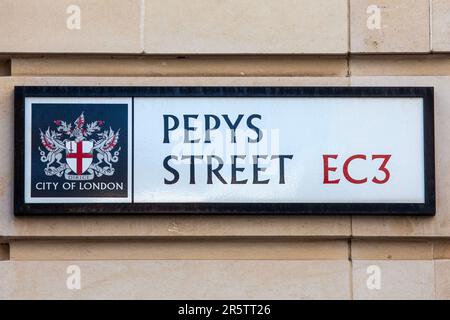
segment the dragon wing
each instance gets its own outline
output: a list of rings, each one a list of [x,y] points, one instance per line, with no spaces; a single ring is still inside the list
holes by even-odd
[[[74,125],[75,123],[76,128],[80,129],[83,128],[83,127],[85,123],[84,113],[80,113],[82,114],[75,120]]]
[[[51,151],[55,151],[59,149],[65,149],[65,145],[53,135],[53,137],[51,133],[49,127],[45,132],[45,133],[40,130],[40,136],[42,145],[44,146],[46,150]]]
[[[120,129],[115,132],[110,128],[109,136],[108,137],[105,141],[105,142],[101,148],[102,151],[108,152],[112,150],[116,146],[118,142],[119,134]]]

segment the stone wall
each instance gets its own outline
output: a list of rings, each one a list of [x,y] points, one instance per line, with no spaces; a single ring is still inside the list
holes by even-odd
[[[0,161],[0,289],[0,298],[221,298],[262,299],[281,298],[364,299],[391,298],[450,299],[450,0],[164,0],[1,0],[0,5],[0,143],[4,147]],[[437,213],[435,217],[290,216],[238,217],[217,216],[73,217],[14,217],[12,207],[13,185],[13,88],[17,85],[156,85],[353,86],[435,86]],[[74,265],[80,267],[82,283],[81,290],[69,290],[66,285],[68,267]],[[370,289],[366,283],[371,275],[369,266],[377,266],[381,272],[381,289]]]

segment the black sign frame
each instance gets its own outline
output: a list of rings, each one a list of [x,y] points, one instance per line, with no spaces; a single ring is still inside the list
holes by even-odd
[[[207,215],[347,215],[435,215],[436,211],[434,121],[434,87],[104,87],[40,86],[15,86],[14,119],[15,126],[14,131],[14,215],[19,216],[48,215],[163,215],[182,215],[186,214]],[[138,97],[372,97],[381,98],[404,97],[418,97],[423,99],[425,203],[75,203],[33,204],[25,203],[24,185],[25,163],[25,99],[29,97],[127,97],[131,98]]]

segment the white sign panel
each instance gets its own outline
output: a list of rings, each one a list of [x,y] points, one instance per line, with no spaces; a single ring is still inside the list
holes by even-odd
[[[424,178],[423,111],[421,98],[396,99],[356,98],[135,98],[135,136],[134,171],[140,173],[135,176],[134,197],[136,202],[315,202],[321,203],[350,202],[405,202],[424,203]],[[169,155],[172,160],[164,162]]]

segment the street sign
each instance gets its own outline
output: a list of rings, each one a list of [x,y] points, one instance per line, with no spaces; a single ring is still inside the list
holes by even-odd
[[[16,87],[15,106],[15,214],[260,214],[417,214],[435,214],[433,98],[433,88],[291,87]]]

